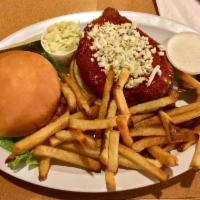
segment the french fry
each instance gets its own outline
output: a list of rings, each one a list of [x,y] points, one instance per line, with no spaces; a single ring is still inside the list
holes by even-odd
[[[157,146],[153,146],[149,148],[148,147],[148,152],[155,158],[161,162],[163,164],[167,166],[172,167],[177,165],[177,157],[162,149],[161,147]]]
[[[172,119],[174,124],[178,124],[191,120],[200,116],[200,108],[197,108],[199,109],[193,110],[191,111],[186,113],[175,116],[172,117]]]
[[[163,127],[159,126],[151,126],[153,127],[149,126],[151,127],[146,127],[134,128],[130,129],[130,133],[131,137],[146,136],[166,136],[165,129],[164,131]]]
[[[70,129],[71,134],[73,138],[81,144],[85,143],[86,139],[85,135],[78,129]]]
[[[72,79],[70,75],[61,75],[62,79],[67,83],[74,93],[75,94],[77,103],[80,109],[90,118],[92,118],[92,112],[90,107],[88,103],[86,98],[85,97],[82,93],[79,87],[76,82]]]
[[[122,88],[124,88],[124,86],[126,83],[129,77],[130,73],[130,71],[126,68],[122,68],[122,69],[119,75],[118,82],[119,86]]]
[[[117,172],[118,166],[118,154],[119,138],[119,132],[114,130],[110,132],[109,143],[109,153],[108,164],[107,169],[112,172],[115,173]]]
[[[107,189],[110,191],[114,191],[116,188],[116,184],[115,180],[114,173],[109,171],[110,170],[105,170],[105,178]]]
[[[199,137],[197,143],[196,142],[195,152],[192,159],[191,163],[191,167],[195,169],[200,169],[200,131],[198,131],[198,135]]]
[[[93,118],[96,118],[98,116],[99,110],[99,106],[97,105],[95,105],[91,107],[91,114]]]
[[[179,152],[183,152],[189,148],[198,141],[197,140],[195,137],[195,139],[184,143],[178,145],[177,149]]]
[[[145,113],[143,114],[139,114],[131,116],[131,118],[133,122],[133,124],[137,123],[143,120],[154,116],[156,114],[154,113]]]
[[[152,164],[159,168],[161,168],[163,166],[161,162],[155,159],[150,158],[146,158],[147,162],[148,161]]]
[[[9,156],[7,160],[7,161],[14,158],[15,156],[25,152],[40,144],[41,144],[45,141],[51,136],[57,132],[67,127],[68,125],[69,116],[69,112],[67,112],[61,116],[55,121],[50,123],[44,127],[32,134],[15,143],[13,146],[13,151]]]
[[[61,89],[64,96],[66,100],[70,111],[73,112],[75,111],[77,107],[76,102],[76,98],[73,92],[70,88],[66,83],[62,83],[61,81]]]
[[[102,163],[106,166],[108,165],[109,149],[110,132],[112,130],[108,129],[106,130],[105,131],[104,140],[102,150],[100,155],[100,159]],[[107,117],[107,118],[114,117],[116,115],[117,107],[115,100],[112,100],[110,103],[108,110]]]
[[[179,143],[188,142],[196,140],[196,136],[193,132],[192,130],[188,129],[177,129],[176,136],[173,142],[175,143]]]
[[[114,72],[112,67],[111,66],[108,72],[105,84],[104,89],[102,100],[99,111],[99,115],[98,118],[100,119],[104,119],[107,113],[108,106],[110,98],[110,95],[114,79]]]
[[[39,163],[39,180],[42,181],[46,180],[47,178],[50,167],[51,158],[47,157],[43,157],[43,159],[42,157]]]
[[[138,165],[141,170],[146,172],[147,173],[160,180],[161,181],[166,181],[168,179],[168,175],[164,171],[157,167],[152,164],[148,161],[143,156],[136,152],[134,150],[127,147],[121,144],[119,144],[119,153],[130,160]]]
[[[180,72],[179,70],[179,75],[180,79],[186,83],[191,86],[198,91],[200,91],[200,85],[199,81],[198,81],[190,75],[183,72]]]
[[[164,97],[154,100],[143,103],[130,107],[129,109],[132,114],[142,113],[146,113],[155,111],[159,109],[167,106],[168,105],[175,103],[178,98],[178,94],[177,92],[173,92],[169,95],[171,96]]]
[[[127,158],[121,155],[119,155],[119,166],[123,168],[138,170],[141,170],[140,166],[135,163]],[[159,161],[154,159],[146,158],[147,161],[159,168],[163,167],[162,166],[162,165]]]
[[[134,151],[139,152],[143,151],[143,150],[148,148],[152,146],[159,145],[163,145],[168,143],[168,141],[167,137],[162,137],[158,136],[154,137],[155,136],[149,136],[151,137],[146,137],[137,141],[133,143],[132,147],[131,147]]]
[[[110,118],[115,116],[117,111],[117,106],[115,100],[112,100],[110,103],[108,110],[107,117],[108,118]]]
[[[63,141],[58,139],[57,137],[53,136],[52,135],[49,139],[49,142],[50,146],[56,146],[62,143]]]
[[[60,131],[56,133],[55,132],[55,137],[59,140],[65,142],[69,142],[74,141],[74,138],[70,130],[63,130],[61,131]]]
[[[175,149],[176,149],[177,144],[175,143],[170,143],[172,144],[167,144],[164,148],[163,146],[163,150],[169,152]]]
[[[88,135],[87,135],[83,133],[79,130],[75,129],[76,130],[73,130],[69,129],[71,130],[63,130],[56,133],[55,136],[56,138],[64,142],[70,142],[76,140],[80,142],[81,143],[85,143],[87,145],[92,148],[96,148],[97,146],[97,144],[95,140]]]
[[[171,118],[170,118],[168,114],[161,110],[159,112],[159,116],[161,120],[163,126],[167,137],[170,143],[175,139],[176,135],[176,129],[173,123]]]
[[[87,117],[83,114],[85,113],[79,112],[77,112],[72,114],[71,113],[70,118],[82,119],[85,119]],[[91,107],[92,116],[95,118],[98,114],[99,110],[99,106],[95,105]]]
[[[72,128],[79,129],[83,131],[88,130],[96,130],[112,128],[112,127],[116,126],[116,117],[111,117],[113,118],[101,119],[88,120],[78,119],[70,118],[69,121],[69,127]]]
[[[128,125],[129,115],[118,115],[116,119],[117,126],[120,132],[121,137],[124,144],[130,147],[131,147],[132,143],[133,145],[133,140],[130,135]]]
[[[60,145],[59,147],[62,149],[63,149],[86,156],[93,158],[98,159],[100,154],[100,148],[95,147],[97,148],[93,149],[95,148],[91,148],[85,144],[81,144],[76,141],[72,141],[74,142],[66,142]]]
[[[143,119],[145,120],[139,121],[139,122],[134,124],[135,129],[136,128],[143,127],[153,126],[162,124],[161,123],[160,118],[158,116],[154,116],[147,119]]]
[[[117,106],[121,114],[130,114],[130,113],[126,100],[124,95],[123,90],[119,85],[115,84],[113,90],[114,99],[115,99]]]
[[[118,160],[119,164],[119,167],[130,169],[139,170],[140,169],[138,165],[132,161],[125,157],[121,155],[120,154]]]
[[[195,109],[189,110],[186,112],[176,115],[171,115],[170,112],[165,112],[170,116],[172,120],[175,125],[178,124],[191,120],[200,116],[200,107],[198,107]],[[148,126],[159,125],[161,122],[158,116],[154,116],[154,117],[149,118],[141,121],[135,124],[135,128],[136,127]],[[180,108],[179,109],[180,111]]]
[[[197,109],[200,107],[200,102],[196,102],[183,106],[171,109],[171,110],[165,112],[170,116],[170,117],[181,114]]]
[[[58,160],[81,167],[85,169],[88,169],[94,171],[99,172],[101,168],[100,162],[98,162],[98,161],[85,156],[80,155],[76,153],[71,152],[64,150],[58,149],[56,148],[43,145],[39,145],[41,146],[37,146],[33,151],[33,152],[35,156],[46,156]]]
[[[85,135],[85,139],[86,137],[85,142],[85,143],[88,147],[96,149],[94,148],[98,147],[98,145],[96,141],[95,142],[94,138],[90,137],[89,135]]]

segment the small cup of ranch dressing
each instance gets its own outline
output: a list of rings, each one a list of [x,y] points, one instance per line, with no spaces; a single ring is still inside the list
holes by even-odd
[[[188,32],[184,32],[176,34],[169,39],[166,45],[166,53],[169,60],[172,64],[173,66],[179,70],[192,75],[200,74],[200,36],[198,33]]]
[[[74,53],[77,49],[78,45],[81,35],[81,30],[80,25],[78,22],[68,21],[62,21],[49,26],[43,33],[41,37],[41,44],[44,50],[53,58],[62,65],[68,65]]]

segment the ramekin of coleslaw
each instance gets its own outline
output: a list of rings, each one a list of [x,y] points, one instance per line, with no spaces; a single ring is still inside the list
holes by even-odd
[[[49,26],[44,32],[41,36],[41,44],[45,51],[53,58],[61,64],[69,64],[70,61],[73,55],[77,48],[81,35],[81,30],[80,25],[78,22],[68,21],[62,21]]]

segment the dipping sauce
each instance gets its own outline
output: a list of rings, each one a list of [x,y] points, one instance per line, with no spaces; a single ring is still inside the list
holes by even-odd
[[[43,46],[46,51],[57,55],[62,55],[72,51],[76,50],[77,47],[80,39],[81,33],[81,29],[79,23],[69,21],[67,22],[62,21],[64,22],[60,22],[48,27],[44,35],[42,36],[41,41]]]
[[[200,72],[200,35],[196,33],[189,32],[185,32],[183,33],[177,34],[168,40],[166,51],[167,55],[167,56],[169,60],[173,65],[176,68],[186,73],[188,73],[192,75],[199,74]]]

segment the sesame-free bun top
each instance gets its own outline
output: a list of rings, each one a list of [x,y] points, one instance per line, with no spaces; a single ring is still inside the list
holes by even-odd
[[[56,110],[60,97],[60,85],[58,77],[56,72],[54,68],[50,62],[39,54],[27,51],[9,51],[4,53],[0,53],[0,137],[5,136],[7,137],[12,136],[21,136],[29,134],[35,131],[46,124],[50,119]]]

